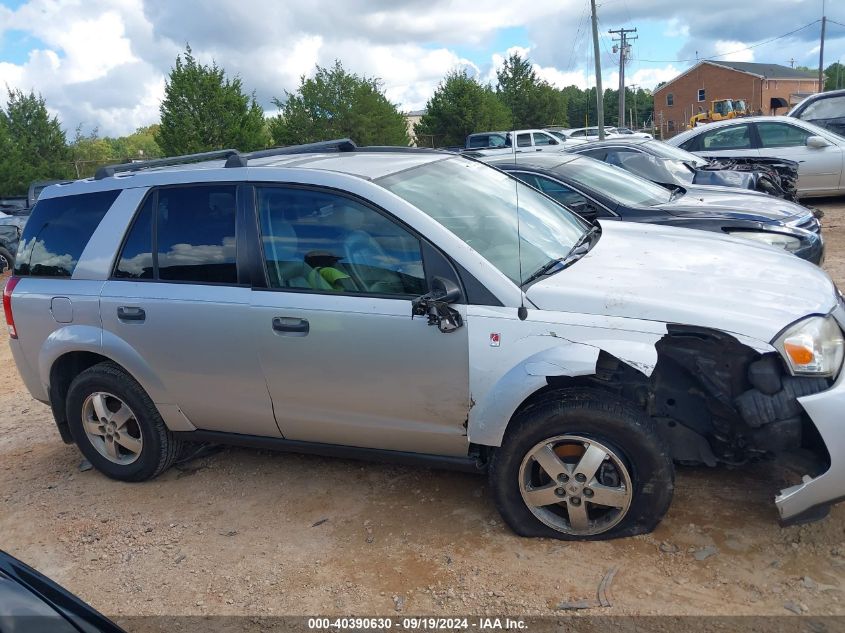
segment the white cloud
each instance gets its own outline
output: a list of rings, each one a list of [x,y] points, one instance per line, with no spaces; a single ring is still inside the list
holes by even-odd
[[[188,41],[201,62],[217,61],[230,75],[239,75],[265,111],[273,113],[272,99],[297,88],[300,76],[312,74],[315,64],[327,66],[339,58],[348,71],[382,78],[388,98],[405,110],[421,108],[447,71],[464,66],[485,82],[495,82],[495,72],[509,52],[529,53],[539,76],[557,87],[594,85],[586,4],[581,0],[535,0],[531,3],[494,0],[318,0],[295,2],[256,0],[31,0],[14,10],[0,5],[0,39],[6,31],[20,31],[39,42],[19,63],[0,61],[0,85],[39,91],[70,133],[79,123],[107,134],[122,134],[157,120],[166,74]],[[759,7],[730,0],[710,0],[707,12],[675,0],[599,3],[602,29],[640,25],[640,46],[646,46],[641,30],[649,20],[677,50],[657,58],[669,59],[735,51],[817,19],[811,2],[768,0],[766,20],[759,19]],[[794,56],[798,64],[810,64],[816,31],[810,27],[795,37],[721,59],[784,62]],[[650,88],[684,70],[682,63],[650,67],[633,63],[628,70],[629,81]],[[831,61],[845,50],[845,40],[830,30],[827,48]],[[504,28],[517,34],[512,47],[504,52],[491,50]],[[604,85],[615,86],[614,65],[605,63]]]
[[[754,50],[748,50],[748,44],[739,41],[727,40],[718,40],[714,43],[714,47],[716,54],[716,58],[725,61],[729,61],[750,62],[754,61]]]

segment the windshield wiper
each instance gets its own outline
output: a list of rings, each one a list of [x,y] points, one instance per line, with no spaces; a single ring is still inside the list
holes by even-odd
[[[582,235],[569,251],[566,256],[560,258],[552,259],[527,277],[522,283],[522,288],[539,278],[564,269],[589,251],[593,237],[601,232],[600,226],[594,225]]]

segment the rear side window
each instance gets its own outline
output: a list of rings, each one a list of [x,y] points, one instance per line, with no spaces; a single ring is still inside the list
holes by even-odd
[[[234,186],[197,186],[159,190],[156,219],[158,272],[160,280],[224,283],[237,284],[236,257],[236,207]]]
[[[119,194],[119,190],[52,198],[37,202],[25,226],[16,258],[14,274],[20,276],[56,277],[71,277],[80,257],[93,233]]]
[[[113,276],[117,278],[142,279],[202,283],[237,284],[236,249],[236,190],[234,185],[202,185],[197,186],[166,188],[151,192],[138,213],[125,242]]]

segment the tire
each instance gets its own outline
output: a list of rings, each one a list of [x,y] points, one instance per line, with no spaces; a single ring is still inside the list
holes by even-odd
[[[611,394],[594,390],[581,389],[552,392],[518,412],[512,421],[500,447],[492,455],[489,470],[489,481],[495,504],[504,520],[515,533],[522,536],[555,538],[565,540],[602,540],[647,533],[653,530],[668,510],[674,489],[674,467],[668,451],[658,436],[653,421],[637,407]],[[561,470],[554,481],[541,462],[552,470],[564,462],[566,470]],[[589,461],[599,465],[592,472]],[[599,499],[612,505],[596,504]],[[590,473],[588,479],[580,470]],[[529,507],[528,498],[535,500]]]
[[[5,273],[13,268],[14,264],[14,258],[6,248],[0,247],[0,274]]]
[[[66,412],[71,434],[80,450],[96,469],[112,479],[130,482],[137,482],[152,479],[170,467],[179,453],[182,445],[167,428],[153,402],[137,381],[113,362],[103,362],[81,372],[71,383],[66,400]]]

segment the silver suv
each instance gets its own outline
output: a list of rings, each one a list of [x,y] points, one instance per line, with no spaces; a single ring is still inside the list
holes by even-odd
[[[5,287],[4,304],[15,361],[33,398],[51,405],[59,432],[107,476],[126,481],[144,481],[169,468],[185,442],[216,442],[358,457],[377,457],[488,472],[492,495],[506,522],[520,535],[599,539],[653,530],[668,508],[673,493],[673,461],[714,466],[775,458],[784,461],[801,448],[819,456],[804,478],[778,495],[775,502],[786,523],[814,519],[845,494],[845,379],[842,375],[844,306],[830,278],[815,266],[769,246],[698,231],[622,223],[588,225],[552,199],[490,166],[451,153],[393,148],[357,148],[348,140],[246,154],[228,151],[102,169],[95,178],[51,186],[44,191],[24,231],[14,274]]]

